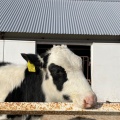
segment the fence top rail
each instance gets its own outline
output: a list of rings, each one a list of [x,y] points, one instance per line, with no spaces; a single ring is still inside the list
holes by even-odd
[[[1,102],[0,105],[0,114],[29,114],[38,115],[45,114],[49,114],[53,115],[51,114],[72,115],[120,115],[120,103],[99,103],[92,109],[81,109],[74,106],[73,103],[49,103],[33,102],[28,102],[30,103],[26,102]]]

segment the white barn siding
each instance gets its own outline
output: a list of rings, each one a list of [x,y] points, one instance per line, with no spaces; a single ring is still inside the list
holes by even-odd
[[[23,64],[27,62],[22,58],[21,53],[35,53],[35,41],[19,41],[15,40],[17,41],[13,40],[5,40],[4,43],[4,61],[12,62],[18,64]],[[3,53],[1,51],[0,49],[0,53]],[[0,57],[1,59],[1,55]]]
[[[113,43],[93,43],[92,48],[91,60],[92,66],[91,65],[92,71],[92,87],[96,94],[97,94],[98,100],[100,102],[104,102],[108,101],[113,102],[120,102],[120,45],[118,42],[117,44]]]
[[[0,40],[0,61],[3,61],[3,40]]]

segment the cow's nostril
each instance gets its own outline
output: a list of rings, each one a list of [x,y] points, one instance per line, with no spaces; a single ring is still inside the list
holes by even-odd
[[[87,96],[84,100],[84,107],[86,108],[90,108],[94,106],[97,102],[97,98],[96,95],[92,94],[94,95]]]

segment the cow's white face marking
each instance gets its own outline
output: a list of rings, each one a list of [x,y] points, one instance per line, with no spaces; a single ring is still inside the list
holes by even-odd
[[[82,59],[67,48],[68,47],[63,45],[61,46],[55,46],[47,53],[51,53],[50,54],[48,59],[47,68],[48,79],[43,81],[43,90],[46,96],[46,100],[48,101],[57,102],[72,101],[77,104],[77,106],[81,107],[82,108],[87,108],[87,106],[85,106],[85,102],[87,105],[88,103],[93,104],[96,102],[96,97],[93,92],[84,75],[82,71]],[[53,73],[56,69],[57,68],[61,71],[65,71],[66,75],[61,75],[64,77],[63,84],[61,83],[59,84],[62,84],[62,88],[57,88],[57,87],[54,80],[56,77],[56,81],[60,79],[60,77],[58,74],[57,76],[53,77],[54,73],[52,75],[51,71],[53,70]],[[93,99],[88,102],[90,100],[85,101],[87,99]],[[54,67],[52,70],[51,66]],[[89,98],[88,98],[89,96],[93,96]],[[92,106],[91,104],[90,108]],[[66,79],[67,77],[67,81]],[[93,97],[94,95],[94,99]],[[58,76],[58,79],[57,77]]]

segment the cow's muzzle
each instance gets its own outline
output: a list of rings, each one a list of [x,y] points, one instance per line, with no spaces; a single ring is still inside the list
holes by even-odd
[[[95,106],[97,102],[97,98],[95,94],[91,94],[93,95],[90,95],[84,98],[86,99],[82,100],[84,101],[84,106],[83,104],[84,107],[82,108],[91,108]]]

